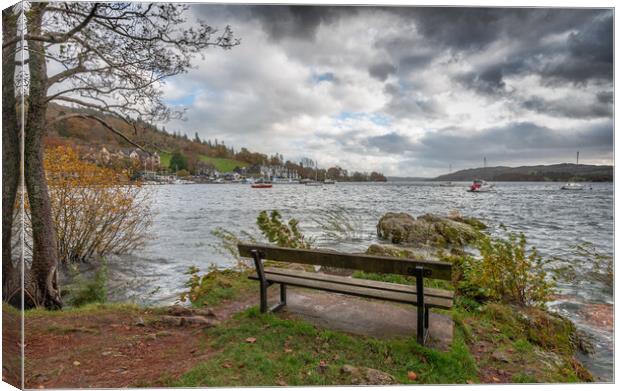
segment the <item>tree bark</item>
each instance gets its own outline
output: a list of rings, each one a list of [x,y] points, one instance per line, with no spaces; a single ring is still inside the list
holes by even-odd
[[[2,73],[2,151],[3,160],[2,177],[2,265],[3,269],[2,276],[3,299],[7,300],[18,287],[14,285],[21,280],[15,274],[17,268],[13,265],[11,242],[12,237],[14,209],[19,180],[19,165],[20,159],[18,123],[16,109],[15,86],[15,57],[16,43],[3,48],[2,56],[3,60]],[[17,34],[17,17],[13,12],[13,6],[2,11],[3,27],[3,41],[6,42],[15,38]]]
[[[56,234],[52,217],[52,212],[43,163],[43,138],[45,130],[47,83],[47,71],[43,43],[35,40],[28,40],[30,79],[24,151],[25,165],[25,179],[31,213],[33,244],[32,265],[30,271],[35,291],[30,293],[34,298],[34,305],[43,306],[49,309],[62,308],[62,302],[57,280],[58,256]],[[41,35],[41,22],[47,3],[32,3],[31,9],[27,15],[27,25],[29,33],[35,35]]]

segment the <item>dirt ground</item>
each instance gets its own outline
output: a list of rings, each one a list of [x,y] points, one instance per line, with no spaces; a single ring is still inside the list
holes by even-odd
[[[148,310],[130,309],[119,311],[115,309],[81,313],[76,312],[74,316],[28,316],[26,323],[26,375],[25,388],[110,388],[156,386],[167,378],[178,376],[214,353],[205,347],[204,325],[190,325],[176,326],[158,321],[162,317]],[[214,309],[218,321],[225,320],[235,313],[255,304],[256,297],[247,297],[242,300],[224,303]]]

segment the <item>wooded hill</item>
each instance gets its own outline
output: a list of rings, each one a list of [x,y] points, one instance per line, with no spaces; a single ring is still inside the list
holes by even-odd
[[[385,181],[385,177],[379,172],[367,173],[347,170],[340,167],[319,169],[317,174],[313,168],[314,163],[309,159],[299,162],[287,161],[279,152],[272,155],[249,151],[246,147],[236,150],[232,147],[228,147],[223,140],[202,140],[197,133],[190,139],[187,134],[166,131],[164,127],[160,127],[144,122],[139,122],[134,127],[119,119],[107,116],[105,120],[128,138],[148,151],[159,153],[166,168],[171,154],[177,152],[183,154],[187,163],[186,169],[191,173],[196,172],[198,167],[205,164],[214,164],[219,171],[230,171],[237,166],[244,167],[261,165],[282,166],[299,173],[301,177],[322,180],[326,178],[342,181]],[[106,147],[109,151],[134,146],[95,121],[83,118],[72,118],[67,120],[56,122],[48,129],[45,141],[46,146],[69,145],[77,147],[97,148]],[[47,113],[48,120],[70,113],[102,114],[88,109],[79,109],[50,104]]]
[[[562,163],[563,164],[528,166],[512,167],[501,166],[461,170],[450,174],[442,175],[432,179],[432,181],[471,181],[475,179],[482,179],[488,181],[557,181],[563,182],[568,181],[581,181],[602,182],[613,181],[613,166],[603,165],[593,165]]]

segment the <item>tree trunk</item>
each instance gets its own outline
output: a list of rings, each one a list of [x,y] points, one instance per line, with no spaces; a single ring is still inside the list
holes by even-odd
[[[3,49],[2,84],[2,152],[3,159],[2,178],[2,265],[3,269],[2,278],[3,299],[8,300],[19,286],[20,279],[15,275],[16,269],[12,261],[12,253],[11,244],[15,203],[19,180],[19,167],[20,157],[18,124],[16,110],[15,87],[15,55],[16,45],[14,44]],[[7,42],[15,38],[17,34],[17,17],[13,12],[13,6],[2,11],[3,27],[3,41]]]
[[[28,43],[30,79],[24,155],[25,161],[25,178],[31,214],[33,245],[32,264],[30,272],[35,291],[30,293],[34,298],[34,305],[41,305],[49,309],[60,308],[62,304],[57,279],[58,257],[56,234],[53,223],[51,206],[43,163],[43,137],[45,132],[46,120],[47,71],[43,43],[29,39]],[[29,34],[41,35],[41,21],[47,3],[32,3],[32,7],[27,16],[27,25]]]

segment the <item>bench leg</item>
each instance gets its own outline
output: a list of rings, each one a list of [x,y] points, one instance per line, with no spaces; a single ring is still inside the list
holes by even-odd
[[[426,313],[424,306],[418,306],[417,309],[417,340],[418,344],[423,345],[424,345],[425,339],[425,331],[426,329],[425,324],[426,326],[425,311]]]
[[[280,302],[285,305],[286,305],[286,285],[284,284],[280,284]]]
[[[268,285],[265,283],[261,281],[260,288],[260,309],[261,313],[263,313],[267,312],[268,308],[267,295],[267,291]]]

